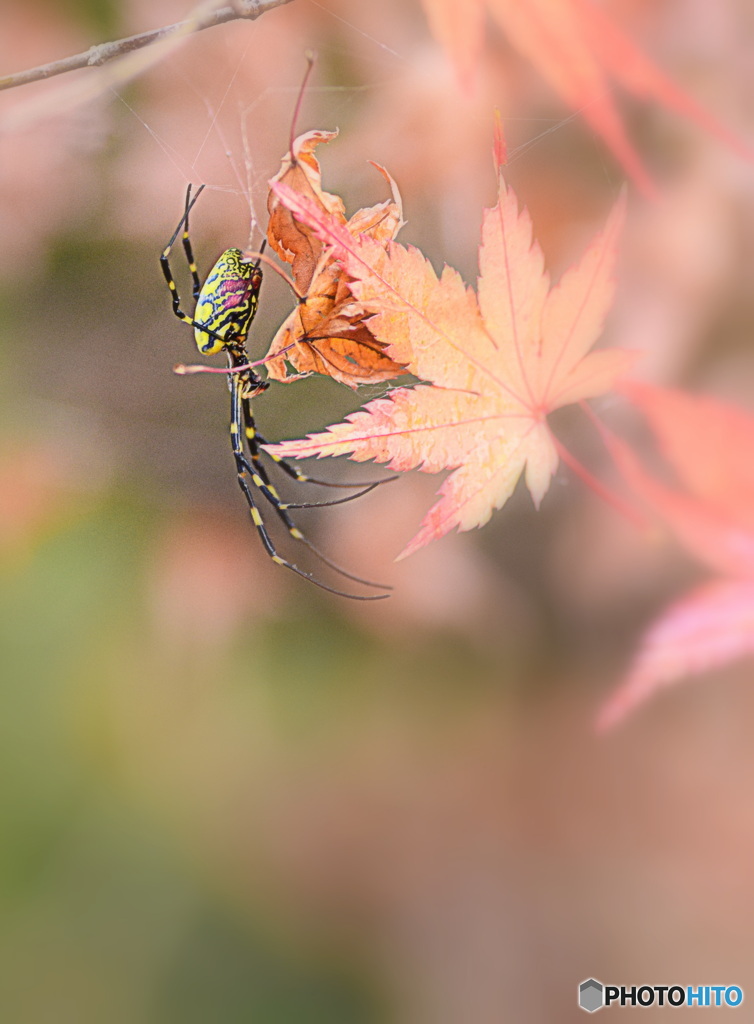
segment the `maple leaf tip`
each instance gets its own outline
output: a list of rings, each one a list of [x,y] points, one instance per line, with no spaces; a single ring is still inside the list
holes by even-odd
[[[418,533],[411,539],[394,559],[395,563],[401,561],[408,557],[427,545],[431,540],[436,538],[439,535],[428,532],[426,528],[422,527]]]
[[[426,544],[426,541],[417,542],[417,538],[408,543],[394,559],[395,562],[400,562],[414,553]]]
[[[502,172],[502,167],[507,164],[507,147],[502,122],[502,117],[499,108],[496,108],[494,115],[493,138],[493,161],[496,172],[499,176]]]

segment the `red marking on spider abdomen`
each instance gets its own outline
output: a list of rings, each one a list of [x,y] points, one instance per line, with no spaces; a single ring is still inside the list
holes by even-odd
[[[237,308],[242,308],[247,305],[250,292],[250,283],[242,279],[230,279],[222,282],[218,289],[221,300],[222,307],[226,312]]]

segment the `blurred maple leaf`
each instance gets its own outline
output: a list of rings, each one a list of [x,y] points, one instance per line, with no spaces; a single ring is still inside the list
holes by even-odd
[[[322,433],[272,446],[277,455],[299,457],[350,454],[356,461],[375,459],[401,471],[417,467],[428,472],[453,469],[441,487],[441,498],[426,516],[418,533],[399,558],[457,527],[464,531],[483,524],[506,501],[523,471],[535,504],[539,505],[558,463],[558,448],[546,422],[547,414],[561,406],[606,392],[634,360],[634,354],[618,350],[589,352],[600,333],[614,293],[612,275],[617,240],[624,216],[625,196],[616,204],[603,232],[596,237],[578,265],[566,272],[558,285],[550,290],[541,249],[533,238],[531,218],[501,181],[498,204],[484,215],[478,296],[447,266],[439,279],[419,249],[353,236],[337,220],[281,183],[273,185],[278,197],[335,250],[351,280],[350,289],[369,314],[369,326],[391,355],[424,382],[374,401]]]
[[[276,253],[292,266],[293,279],[302,300],[276,333],[267,355],[266,368],[269,376],[282,382],[310,372],[323,374],[354,388],[359,384],[389,380],[404,372],[404,368],[389,357],[364,320],[364,311],[351,293],[343,268],[311,227],[297,219],[271,189],[268,201],[269,214],[268,241]],[[392,199],[359,211],[347,222],[341,197],[322,190],[320,166],[314,153],[316,146],[337,137],[337,132],[311,131],[297,138],[283,160],[281,168],[270,184],[282,182],[346,228],[354,237],[362,233],[384,244],[394,238],[403,223],[401,199],[394,181],[385,169],[374,163],[391,188]],[[292,365],[299,373],[289,375],[286,364]]]
[[[665,610],[645,634],[633,664],[621,685],[602,707],[597,724],[602,730],[615,724],[660,687],[680,680],[684,677],[717,667],[754,650],[754,469],[750,454],[754,447],[754,417],[720,401],[636,383],[621,388],[648,419],[662,453],[674,471],[680,487],[666,485],[647,472],[630,447],[615,437],[607,439],[611,452],[631,487],[674,532],[689,551],[724,576],[696,588]]]
[[[635,95],[653,101],[694,121],[749,160],[753,152],[653,64],[598,5],[589,0],[527,0],[526,4],[511,0],[469,0],[461,5],[455,0],[422,0],[430,28],[438,41],[445,47],[465,87],[470,85],[483,43],[485,8],[515,47],[531,62],[570,108],[579,112],[601,136],[638,187],[648,196],[655,192],[654,184],[628,137],[613,97],[611,79]]]

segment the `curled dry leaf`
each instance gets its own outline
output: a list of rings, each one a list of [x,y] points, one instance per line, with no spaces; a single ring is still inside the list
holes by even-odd
[[[359,210],[347,222],[341,198],[322,190],[320,168],[314,152],[317,145],[335,138],[336,132],[311,131],[295,140],[292,153],[287,154],[277,175],[272,179],[268,207],[270,214],[268,241],[277,254],[292,265],[294,284],[304,297],[277,332],[268,352],[267,373],[273,379],[285,381],[310,372],[322,373],[350,386],[389,380],[405,372],[404,367],[387,355],[384,345],[374,337],[362,307],[353,296],[344,268],[331,249],[308,224],[298,219],[276,194],[274,185],[282,183],[346,229],[355,238],[362,234],[384,245],[393,239],[402,225],[402,204],[396,184],[385,169],[374,164],[390,186],[392,198],[377,205]],[[287,365],[293,366],[297,372],[289,375]]]
[[[547,424],[547,414],[557,408],[608,391],[633,362],[635,354],[617,350],[589,352],[599,335],[614,293],[613,264],[626,201],[622,199],[580,262],[551,289],[528,213],[520,209],[515,195],[501,182],[499,201],[484,217],[478,295],[465,286],[456,271],[446,266],[440,278],[419,250],[390,241],[387,246],[364,235],[354,238],[346,228],[282,184],[274,186],[282,200],[337,250],[358,300],[371,315],[370,327],[389,353],[427,384],[393,391],[320,434],[274,446],[275,454],[294,457],[351,454],[354,459],[388,462],[393,469],[454,470],[441,486],[441,498],[427,515],[418,534],[403,551],[404,556],[456,527],[464,531],[481,525],[508,499],[521,473],[537,505],[545,493],[558,462],[557,446]]]
[[[305,293],[308,289],[325,244],[306,226],[297,221],[289,209],[279,202],[274,191],[270,191],[268,198],[268,208],[269,218],[267,236],[269,244],[281,259],[291,264],[294,281],[301,292]],[[294,141],[292,149],[283,159],[280,170],[269,182],[282,182],[299,194],[307,197],[325,212],[345,222],[345,209],[342,200],[336,195],[323,191],[321,184],[321,173],[319,164],[314,152],[319,143],[328,142],[337,137],[337,131],[311,131],[300,136]]]

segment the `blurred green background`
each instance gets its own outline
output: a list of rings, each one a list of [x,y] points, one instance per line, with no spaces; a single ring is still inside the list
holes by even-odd
[[[752,983],[750,922],[754,904],[750,666],[738,665],[658,701],[609,738],[593,736],[595,709],[624,672],[643,626],[702,573],[670,545],[650,544],[562,469],[539,514],[522,492],[479,534],[448,537],[403,563],[391,564],[428,509],[439,480],[416,473],[340,509],[301,513],[300,520],[328,553],[352,570],[396,585],[390,601],[362,606],[325,595],[271,565],[248,524],[229,454],[225,379],[173,376],[172,364],[195,359],[190,334],[172,315],[157,259],[181,212],[186,182],[208,182],[191,229],[203,273],[227,245],[247,243],[251,209],[264,229],[265,184],[285,152],[306,49],[320,53],[299,129],[341,127],[341,137],[323,156],[326,188],[344,194],[350,210],[384,199],[384,182],[365,161],[384,163],[402,187],[408,224],[401,237],[474,279],[481,208],[495,201],[489,150],[493,106],[501,107],[513,155],[509,178],[527,205],[555,274],[574,260],[603,219],[623,178],[600,144],[494,35],[473,97],[462,96],[416,5],[355,3],[293,3],[258,20],[203,32],[150,72],[70,110],[59,105],[62,79],[0,94],[0,115],[45,95],[49,106],[0,137],[0,797],[0,1020],[14,1024],[190,1024],[202,1022],[475,1024],[580,1020],[575,986],[590,974],[614,983]],[[746,402],[752,380],[750,283],[746,270],[754,201],[750,171],[697,128],[628,101],[622,109],[664,195],[655,208],[633,201],[612,341],[646,351],[643,373],[669,383],[697,385]],[[648,52],[721,115],[742,116],[744,4],[694,5],[623,3],[619,12]],[[15,71],[183,17],[183,2],[7,3],[0,3],[2,71]],[[328,380],[273,386],[255,405],[262,431],[275,440],[322,428],[379,391],[352,394]],[[285,286],[268,273],[253,343],[259,357],[291,305]],[[566,413],[559,434],[598,474],[611,472],[589,427]],[[372,471],[322,462],[320,475],[356,479]]]

